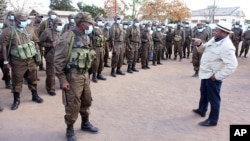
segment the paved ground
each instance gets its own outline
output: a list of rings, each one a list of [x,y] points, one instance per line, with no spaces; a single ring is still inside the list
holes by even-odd
[[[191,77],[193,69],[190,59],[185,59],[181,62],[171,60],[163,61],[163,65],[154,67],[150,65],[151,70],[141,70],[141,68],[139,73],[129,74],[115,78],[110,77],[110,69],[105,68],[104,73],[108,80],[91,84],[94,99],[90,117],[92,123],[100,128],[100,134],[92,134],[80,131],[80,117],[75,124],[76,133],[79,141],[212,141],[229,141],[229,124],[250,124],[250,99],[249,95],[250,87],[250,58],[238,58],[239,64],[237,71],[223,82],[221,93],[222,101],[220,119],[217,127],[202,127],[196,124],[206,119],[198,116],[190,111],[198,106],[200,79]],[[62,102],[61,91],[57,89],[57,95],[52,97],[46,93],[44,85],[44,72],[39,72],[39,76],[41,80],[38,87],[40,95],[46,101],[42,104],[38,104],[31,101],[31,94],[25,85],[21,94],[21,104],[19,109],[15,111],[11,111],[9,107],[11,106],[13,100],[10,91],[3,88],[4,83],[0,81],[0,103],[6,109],[0,113],[0,141],[61,141],[65,140],[64,108]],[[126,71],[126,65],[121,69]],[[59,88],[58,82],[56,87]]]

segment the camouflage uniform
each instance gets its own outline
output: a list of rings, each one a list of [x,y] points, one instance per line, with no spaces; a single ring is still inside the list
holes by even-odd
[[[161,65],[161,57],[163,45],[163,39],[161,31],[161,27],[159,24],[156,29],[157,30],[153,32],[152,36],[154,47],[153,45],[154,54],[153,61],[153,65],[156,66],[156,61],[157,63],[157,64]]]
[[[106,39],[104,49],[105,47],[104,62],[104,67],[110,67],[110,65],[108,65],[109,54],[110,48],[110,33],[109,35],[110,24],[108,23],[106,23],[103,29],[103,33],[105,38]]]
[[[148,28],[152,28],[148,25],[150,24],[146,24],[146,26],[142,32],[141,37],[142,46],[141,49],[141,65],[142,69],[150,69],[150,67],[148,67],[149,55],[149,51],[152,47],[152,37],[150,33],[149,34],[150,29]]]
[[[183,58],[186,58],[186,56],[188,60],[189,58],[190,52],[190,48],[192,35],[192,31],[190,27],[188,26],[190,25],[185,25],[184,32],[185,30],[185,40],[183,48]],[[186,55],[187,52],[187,57]]]
[[[39,37],[44,30],[48,28],[52,28],[53,26],[53,20],[56,19],[56,15],[58,15],[53,11],[52,10],[48,12],[49,19],[48,17],[48,19],[41,22],[37,32],[38,32]],[[39,70],[45,70],[44,65],[42,60],[41,63],[39,66]],[[44,47],[40,46],[40,51],[43,52],[44,52],[45,48],[44,50]],[[42,57],[43,59],[43,56]]]
[[[239,26],[239,24],[237,24],[233,26],[232,31],[235,33],[231,34],[231,36],[230,37],[234,45],[236,50],[235,49],[235,54],[237,58],[238,56],[238,47],[242,37],[242,30]]]
[[[61,19],[58,19],[58,18],[54,20],[52,28],[48,28],[43,31],[39,37],[39,45],[44,47],[45,49],[45,53],[44,55],[46,63],[46,79],[45,81],[46,89],[49,95],[53,96],[56,95],[55,90],[55,79],[54,64],[53,59],[54,61],[55,47],[56,43],[59,38],[60,34],[60,30],[62,29],[62,23]]]
[[[44,102],[42,101],[44,100],[40,98],[37,93],[37,82],[36,67],[36,63],[40,63],[35,61],[35,56],[38,52],[39,53],[36,46],[36,42],[38,42],[38,40],[34,33],[29,31],[25,29],[26,24],[27,16],[23,14],[17,14],[15,17],[17,25],[16,27],[9,27],[4,29],[2,35],[1,33],[2,48],[2,52],[3,58],[6,62],[8,56],[8,52],[10,52],[9,54],[12,76],[12,86],[13,84],[12,91],[14,96],[14,100],[13,104],[11,108],[12,110],[16,110],[18,107],[20,103],[20,94],[22,90],[23,78],[25,73],[27,73],[27,76],[28,86],[32,93],[32,100],[38,103]],[[10,64],[6,63],[5,68],[9,70],[9,65]]]
[[[203,42],[204,43],[208,41],[209,39],[209,33],[203,28],[202,24],[198,24],[198,25],[195,31],[193,31],[193,38],[198,38],[202,40]],[[199,68],[200,64],[200,60],[202,55],[202,53],[198,52],[196,47],[194,47],[193,50],[192,61],[194,68],[195,73],[194,73],[193,77],[197,77],[198,75]]]
[[[167,55],[168,59],[171,59],[172,52],[173,42],[173,38],[174,40],[173,35],[172,28],[170,27],[168,27],[168,31],[166,32],[166,36],[165,41],[166,39],[165,43],[166,41],[166,49],[167,47],[168,57]]]
[[[244,51],[244,55],[245,59],[248,52],[250,44],[250,27],[248,27],[247,31],[244,32],[242,36],[243,41],[240,52],[240,57],[243,53]]]
[[[104,60],[104,55],[105,51],[104,48],[106,40],[104,36],[102,26],[103,28],[103,18],[101,17],[96,17],[95,19],[97,26],[94,27],[94,30],[92,35],[92,39],[93,49],[94,49],[96,53],[96,57],[93,62],[92,69],[93,72],[92,79],[93,82],[97,82],[97,79],[102,80],[106,80],[106,78],[102,75]]]
[[[123,62],[121,55],[123,46],[124,38],[122,26],[121,28],[120,25],[121,20],[120,16],[116,16],[115,19],[115,24],[114,22],[110,30],[110,38],[112,45],[113,52],[112,53],[111,68],[112,66],[111,72],[111,76],[116,77],[116,74],[122,75],[126,75],[121,71],[121,69]],[[115,75],[115,68],[117,68],[116,73]]]
[[[177,26],[177,29],[175,29],[173,34],[174,38],[174,54],[175,58],[174,58],[176,61],[177,57],[177,51],[180,57],[180,62],[183,56],[182,56],[184,41],[185,43],[185,34],[184,30],[181,29],[181,25],[179,23]]]
[[[132,71],[137,72],[139,71],[135,68],[135,67],[137,60],[138,56],[138,52],[139,46],[141,42],[141,35],[139,27],[139,23],[138,19],[134,19],[133,21],[133,25],[127,29],[126,34],[126,42],[128,47],[127,54],[127,61],[128,65],[127,72],[132,73]]]

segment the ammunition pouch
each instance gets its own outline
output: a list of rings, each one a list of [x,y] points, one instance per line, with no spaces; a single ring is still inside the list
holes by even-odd
[[[93,39],[93,43],[94,47],[103,47],[105,43],[106,40],[104,36],[102,35],[98,35],[100,36],[94,36]]]
[[[182,40],[182,37],[179,35],[175,35],[174,40],[177,41],[177,42]]]
[[[11,48],[10,54],[15,57],[22,59],[25,59],[30,58],[36,55],[37,53],[35,46],[35,43],[32,41],[31,41],[27,44],[17,45],[19,46],[15,47]]]

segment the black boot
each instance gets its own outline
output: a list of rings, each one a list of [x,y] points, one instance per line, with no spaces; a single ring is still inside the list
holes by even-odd
[[[102,80],[106,80],[106,78],[100,73],[102,72],[98,72],[97,77],[97,79]]]
[[[138,72],[140,71],[136,69],[134,64],[133,66],[132,64],[132,71],[137,72]]]
[[[71,125],[67,125],[66,133],[67,141],[77,141],[77,139],[74,132],[73,124],[69,124]]]
[[[104,67],[108,67],[109,69],[110,65],[109,65],[106,63],[105,62]]]
[[[11,110],[15,110],[18,109],[18,108],[20,104],[20,93],[16,92],[13,93],[14,99],[14,101],[11,107]]]
[[[177,58],[177,56],[175,56],[174,59],[175,61]]]
[[[119,69],[121,68],[117,68],[116,73],[116,74],[121,75],[125,75],[125,73],[124,73]]]
[[[198,77],[198,71],[194,71],[196,72],[191,76],[194,77]]]
[[[244,58],[248,58],[246,56],[246,52],[244,55]]]
[[[5,84],[5,88],[8,89],[12,89],[12,87],[11,83],[6,81]]]
[[[95,83],[97,83],[97,78],[96,73],[93,73],[92,77],[92,81]]]
[[[168,58],[171,59],[171,55],[170,54]]]
[[[111,71],[111,76],[116,77],[115,68],[112,68]]]
[[[82,129],[84,131],[88,131],[94,133],[98,133],[99,129],[91,124],[89,121],[89,116],[82,116],[81,130]]]
[[[36,90],[31,90],[32,94],[32,101],[39,103],[42,103],[43,101],[43,99],[39,97]]]
[[[133,73],[131,65],[128,65],[127,72],[129,73]]]

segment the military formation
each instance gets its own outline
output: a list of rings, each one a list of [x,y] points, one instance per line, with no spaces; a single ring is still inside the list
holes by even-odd
[[[88,12],[80,12],[75,15],[68,15],[68,23],[64,25],[57,13],[52,10],[48,12],[48,18],[43,20],[43,15],[35,14],[32,20],[27,15],[20,13],[8,12],[6,19],[0,19],[1,45],[0,65],[3,73],[2,79],[5,83],[5,88],[10,89],[13,94],[13,103],[10,110],[15,110],[19,108],[22,89],[23,84],[27,84],[32,96],[32,101],[42,104],[43,100],[39,95],[37,89],[37,82],[39,79],[37,76],[37,70],[44,71],[46,76],[45,84],[45,88],[48,94],[52,96],[56,95],[55,90],[56,76],[59,80],[60,86],[63,92],[63,97],[65,108],[66,137],[68,141],[76,141],[77,139],[74,133],[74,124],[80,112],[82,122],[81,127],[82,130],[94,133],[98,133],[98,128],[91,124],[89,120],[89,110],[92,100],[90,85],[90,81],[95,82],[108,80],[101,72],[105,69],[110,69],[110,75],[115,78],[118,75],[125,75],[121,68],[127,65],[127,73],[131,74],[139,72],[138,68],[146,70],[150,69],[150,65],[155,66],[162,65],[162,60],[176,60],[189,59],[191,52],[192,56],[191,61],[194,67],[194,77],[198,76],[201,55],[192,42],[192,38],[200,38],[205,44],[212,36],[212,30],[207,23],[199,23],[193,28],[187,23],[182,24],[178,23],[176,28],[160,23],[148,21],[144,23],[135,18],[131,22],[124,20],[118,15],[114,16],[114,23],[106,22],[104,18],[100,16],[92,17]],[[236,56],[247,55],[250,43],[250,27],[243,33],[237,22],[233,27],[234,34],[230,36],[236,48]],[[238,50],[239,42],[244,40],[239,55]],[[0,112],[4,109],[0,107]]]

